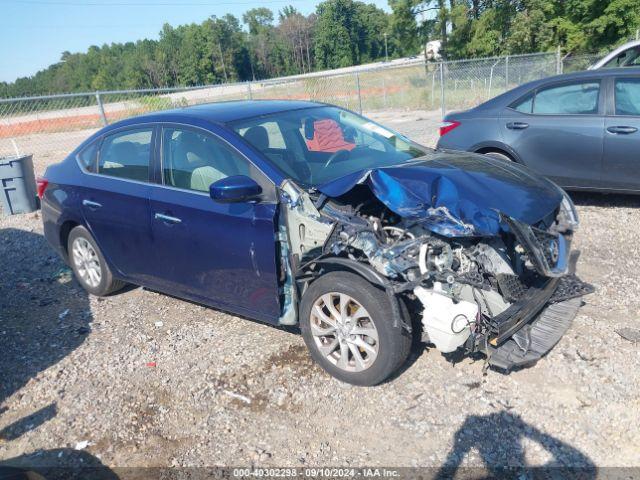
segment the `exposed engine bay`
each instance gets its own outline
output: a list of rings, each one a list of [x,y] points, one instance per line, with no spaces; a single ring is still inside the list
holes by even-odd
[[[571,201],[563,201],[555,211],[535,225],[528,225],[500,213],[501,232],[496,235],[473,235],[473,225],[465,225],[444,206],[426,207],[428,217],[419,219],[398,215],[376,197],[367,185],[359,184],[340,196],[330,197],[318,191],[305,190],[288,180],[281,185],[280,248],[283,308],[281,324],[296,324],[296,300],[314,278],[331,269],[342,268],[354,270],[387,292],[396,314],[393,321],[410,330],[416,328],[416,317],[424,340],[445,354],[462,349],[468,353],[479,351],[489,355],[508,339],[514,339],[526,356],[532,344],[531,335],[520,332],[545,307],[590,293],[594,289],[570,274],[571,264],[569,250],[572,234],[578,223]],[[466,235],[435,233],[432,226],[440,220],[461,227],[455,232],[470,232]],[[510,369],[511,360],[502,365],[496,360],[497,365]]]

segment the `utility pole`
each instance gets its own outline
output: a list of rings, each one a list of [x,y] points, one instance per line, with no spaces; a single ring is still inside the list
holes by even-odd
[[[386,32],[382,35],[384,35],[385,43],[385,61],[388,62],[388,50],[387,39],[388,35]]]

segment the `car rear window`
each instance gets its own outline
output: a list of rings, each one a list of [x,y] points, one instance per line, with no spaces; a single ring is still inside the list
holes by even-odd
[[[640,78],[631,78],[627,79],[617,79],[615,82],[615,115],[627,115],[640,116]]]
[[[140,181],[149,181],[149,167],[152,133],[151,127],[145,129],[127,130],[105,137],[100,150],[98,165],[98,173],[105,175]]]

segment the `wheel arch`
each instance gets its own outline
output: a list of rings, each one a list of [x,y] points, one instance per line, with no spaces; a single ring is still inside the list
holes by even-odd
[[[347,271],[356,274],[375,286],[386,288],[388,284],[387,280],[370,266],[360,262],[341,257],[328,257],[330,258],[321,259],[314,263],[328,271]]]
[[[470,150],[475,153],[484,154],[492,152],[499,153],[507,156],[517,163],[523,164],[523,162],[519,155],[508,145],[501,142],[483,142],[473,146]]]
[[[68,239],[71,231],[76,227],[82,225],[79,221],[70,218],[62,222],[59,229],[59,241],[61,246],[61,250],[64,256],[64,260],[68,262]]]
[[[302,274],[305,278],[298,280],[298,288],[300,298],[318,276],[317,266],[321,267],[325,273],[336,271],[350,272],[362,278],[377,288],[385,292],[389,300],[394,318],[394,327],[402,327],[411,333],[413,329],[404,305],[400,305],[402,301],[393,290],[389,281],[372,267],[364,263],[355,261],[344,257],[327,257],[314,262],[302,271],[298,272],[298,276]],[[311,274],[311,279],[307,276]]]

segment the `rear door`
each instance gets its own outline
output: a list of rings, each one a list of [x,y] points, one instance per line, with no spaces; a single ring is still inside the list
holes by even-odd
[[[509,144],[527,166],[565,187],[598,187],[601,181],[604,115],[604,95],[601,95],[601,81],[597,78],[566,82],[543,86],[508,107],[501,116],[500,127],[505,143]]]
[[[160,165],[158,184],[154,185],[150,195],[152,219],[152,249],[155,256],[154,276],[161,290],[203,303],[274,322],[279,318],[280,308],[276,262],[275,226],[274,222],[276,211],[275,188],[272,182],[227,142],[215,134],[198,128],[180,125],[164,125],[161,132]],[[219,203],[209,197],[209,186],[216,181],[232,175],[248,175],[263,187],[263,195],[259,202]]]
[[[93,172],[86,175],[81,199],[82,211],[86,224],[94,237],[107,260],[120,276],[134,283],[147,285],[152,261],[149,255],[150,229],[150,214],[148,197],[150,189],[150,161],[155,129],[153,125],[141,127],[129,127],[109,134],[103,138],[98,151],[97,164]]]
[[[604,186],[611,189],[632,190],[640,190],[640,75],[636,76],[612,78],[612,98],[610,114],[605,118],[603,176]]]

